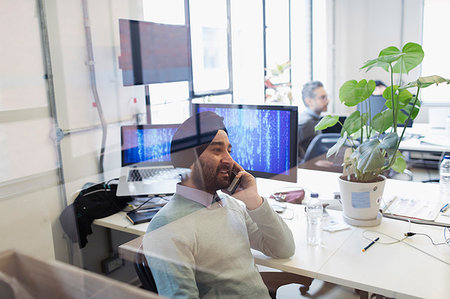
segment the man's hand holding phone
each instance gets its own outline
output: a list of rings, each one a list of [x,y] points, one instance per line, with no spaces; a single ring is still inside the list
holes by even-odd
[[[257,190],[256,181],[254,177],[249,173],[244,170],[240,165],[235,162],[233,166],[231,177],[231,182],[229,187],[225,191],[226,193],[231,194],[237,199],[241,200],[246,205],[247,209],[251,210],[255,209],[261,205],[263,201],[259,195]]]

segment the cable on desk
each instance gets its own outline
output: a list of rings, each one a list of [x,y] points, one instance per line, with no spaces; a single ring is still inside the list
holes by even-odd
[[[365,235],[368,232],[376,233],[377,234],[381,234],[385,236],[394,240],[396,241],[390,242],[384,242],[379,240],[377,243],[386,245],[390,245],[395,244],[401,242],[407,238],[409,237],[405,236],[403,239],[398,239],[394,237],[393,237],[382,232],[373,231],[369,230],[365,230],[364,232],[363,230],[363,236],[366,240],[370,241],[374,241],[375,238],[370,238]]]
[[[423,250],[411,244],[404,242],[405,239],[409,238],[408,233],[406,233],[404,238],[400,239],[398,239],[385,233],[381,232],[373,231],[369,230],[365,230],[364,232],[363,230],[363,237],[368,240],[373,241],[372,239],[365,236],[366,231],[367,232],[371,232],[377,234],[381,234],[392,239],[397,241],[391,242],[386,242],[378,241],[377,243],[381,244],[390,245],[401,242],[435,259],[445,264],[450,265],[450,262],[448,262]],[[445,228],[444,229],[444,235],[447,228],[449,227],[447,227]]]
[[[427,234],[423,233],[409,232],[404,234],[408,236],[409,237],[411,237],[415,235],[420,236],[424,236],[428,237],[433,245],[437,246],[441,245],[445,245],[449,244],[450,240],[450,239],[446,239],[445,235],[446,229],[445,227],[444,229],[444,236],[445,242],[437,243],[435,243],[433,239]]]

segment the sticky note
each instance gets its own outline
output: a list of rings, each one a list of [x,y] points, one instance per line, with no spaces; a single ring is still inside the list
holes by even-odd
[[[352,207],[355,208],[370,208],[370,192],[352,192]]]

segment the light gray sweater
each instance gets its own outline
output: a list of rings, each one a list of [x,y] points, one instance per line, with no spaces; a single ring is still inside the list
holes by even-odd
[[[292,233],[285,223],[271,208],[266,200],[257,209],[248,211],[242,203],[225,194],[221,194],[223,208],[217,202],[208,208],[198,203],[175,194],[168,204],[153,218],[149,225],[148,231],[144,238],[144,250],[157,285],[158,294],[172,298],[270,298],[256,266],[250,248],[258,250],[269,256],[277,258],[289,258],[294,254],[295,248]]]

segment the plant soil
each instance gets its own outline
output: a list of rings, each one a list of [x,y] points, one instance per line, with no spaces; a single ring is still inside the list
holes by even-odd
[[[339,177],[343,180],[358,183],[372,183],[379,182],[383,180],[383,178],[382,176],[378,176],[378,177],[372,180],[368,181],[361,181],[357,180],[354,174],[353,173],[350,177],[350,180],[348,180],[348,176],[346,175],[342,175]]]

